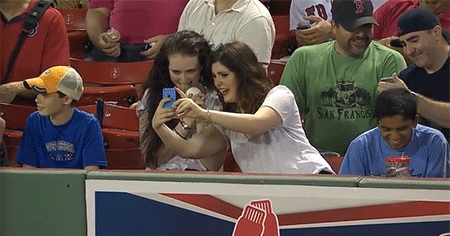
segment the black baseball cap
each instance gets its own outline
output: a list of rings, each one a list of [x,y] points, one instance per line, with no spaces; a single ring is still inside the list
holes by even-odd
[[[413,32],[432,29],[437,25],[440,25],[439,21],[432,11],[424,8],[418,8],[416,9],[412,9],[407,11],[402,14],[398,21],[398,30],[397,34],[400,36]],[[450,35],[448,31],[447,31],[442,27],[442,33],[445,38],[450,39]]]
[[[345,30],[350,31],[354,31],[358,27],[367,24],[372,24],[379,25],[373,16],[373,3],[369,0],[334,0],[332,3],[332,18],[335,22],[340,24]]]

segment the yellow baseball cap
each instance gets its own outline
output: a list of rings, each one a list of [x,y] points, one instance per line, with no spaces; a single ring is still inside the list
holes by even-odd
[[[66,95],[71,97],[76,100],[79,100],[84,90],[83,85],[82,79],[76,70],[70,67],[66,66],[55,66],[48,69],[42,73],[39,77],[35,78],[28,79],[23,82],[26,89],[33,89],[41,93],[45,93],[49,94],[59,91]]]

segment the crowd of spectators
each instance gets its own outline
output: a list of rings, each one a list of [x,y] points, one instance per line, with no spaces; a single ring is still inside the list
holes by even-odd
[[[86,9],[86,31],[94,47],[86,56],[85,60],[126,63],[136,61],[154,60],[142,100],[133,105],[139,119],[141,148],[147,168],[163,170],[220,170],[229,149],[243,172],[315,174],[331,174],[335,173],[320,153],[337,151],[344,159],[340,174],[379,176],[387,175],[384,158],[400,154],[410,157],[410,175],[416,177],[449,177],[450,82],[449,77],[450,1],[402,0],[373,1],[367,0],[291,0],[289,28],[296,37],[298,47],[287,62],[279,85],[273,85],[267,74],[275,41],[275,26],[269,11],[259,0],[181,0],[175,1],[59,0],[54,2],[56,8]],[[83,92],[82,78],[69,64],[69,43],[63,17],[54,7],[40,9],[44,0],[5,0],[0,2],[1,32],[0,103],[14,103],[23,99],[33,99],[39,110],[29,116],[15,161],[25,167],[73,168],[95,170],[107,166],[100,124],[96,117],[75,108]],[[175,87],[179,98],[176,102],[162,96],[162,89]],[[6,122],[0,118],[0,142]],[[162,108],[166,102],[175,102],[171,108]],[[36,22],[31,21],[29,15],[38,15]],[[0,154],[5,156],[3,141]],[[198,91],[189,93],[193,86]]]

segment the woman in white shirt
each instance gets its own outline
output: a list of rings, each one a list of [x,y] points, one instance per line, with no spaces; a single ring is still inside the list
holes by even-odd
[[[183,98],[176,101],[172,109],[162,109],[163,104],[170,99],[161,100],[152,121],[153,128],[164,143],[179,155],[186,158],[207,158],[225,150],[230,146],[235,160],[243,172],[314,174],[326,172],[333,173],[329,165],[309,142],[301,126],[299,112],[292,93],[286,86],[273,86],[265,71],[250,48],[246,44],[239,42],[233,42],[221,46],[211,54],[209,64],[212,71],[212,76],[222,102],[224,111],[215,111],[201,108],[189,98]],[[164,124],[170,120],[187,117],[212,123],[196,136],[188,140],[184,140]],[[182,90],[176,90],[181,94]]]

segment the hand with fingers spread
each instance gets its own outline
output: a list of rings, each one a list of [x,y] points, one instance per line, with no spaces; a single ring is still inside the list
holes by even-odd
[[[331,24],[320,17],[316,16],[309,16],[305,18],[308,20],[316,23],[316,25],[308,29],[301,30],[297,30],[296,33],[296,39],[300,46],[316,44],[322,43],[328,41],[332,36],[332,31]]]
[[[175,118],[175,112],[173,108],[171,109],[164,109],[163,106],[165,103],[171,101],[171,99],[170,98],[166,98],[161,100],[156,110],[152,120],[152,126],[155,130],[159,128],[165,123]]]
[[[410,91],[406,85],[394,72],[392,76],[393,82],[382,82],[382,81],[378,83],[378,92],[380,93],[386,90],[391,89],[395,89],[399,88],[404,89]]]

